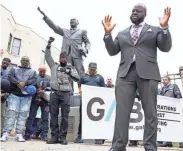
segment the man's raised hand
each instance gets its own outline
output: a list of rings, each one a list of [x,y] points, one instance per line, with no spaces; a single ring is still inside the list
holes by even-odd
[[[171,8],[168,7],[164,9],[164,14],[162,18],[159,18],[159,22],[161,27],[165,27],[168,26],[169,19],[171,15]]]
[[[108,16],[110,15],[106,16],[105,17],[103,21],[102,19],[102,24],[104,28],[105,32],[105,33],[109,33],[113,30],[116,25],[116,24],[111,25],[113,24],[111,24],[112,16]]]

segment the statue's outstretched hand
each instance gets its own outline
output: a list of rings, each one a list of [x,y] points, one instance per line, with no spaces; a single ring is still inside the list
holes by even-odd
[[[39,8],[41,7],[38,7],[37,10],[45,17],[46,16],[44,12]]]

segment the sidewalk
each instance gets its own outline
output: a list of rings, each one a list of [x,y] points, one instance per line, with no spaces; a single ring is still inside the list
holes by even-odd
[[[11,140],[7,142],[2,142],[1,145],[1,151],[108,151],[110,148],[110,144],[106,144],[101,146],[97,145],[89,144],[77,144],[69,143],[69,145],[64,146],[59,144],[49,145],[44,142],[40,141],[30,140],[32,141],[22,142],[17,142],[13,140]],[[128,146],[127,151],[144,151],[144,148],[142,147],[129,147]],[[166,148],[160,148],[162,149],[158,149],[158,151],[183,151],[183,149],[175,148],[170,149]]]

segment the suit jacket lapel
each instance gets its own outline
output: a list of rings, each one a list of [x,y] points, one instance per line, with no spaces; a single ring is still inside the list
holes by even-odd
[[[130,26],[130,27],[126,29],[126,31],[127,39],[130,45],[134,45],[133,40],[132,42],[131,32],[130,31],[132,26]]]
[[[136,43],[137,44],[141,38],[142,38],[145,33],[150,27],[150,25],[146,24],[145,24],[141,31],[141,32],[138,39]]]

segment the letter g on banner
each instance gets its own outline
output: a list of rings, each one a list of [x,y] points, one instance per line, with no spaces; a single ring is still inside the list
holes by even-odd
[[[97,109],[96,113],[100,113],[99,114],[98,116],[93,115],[92,111],[92,107],[94,103],[99,103],[101,105],[105,104],[103,100],[102,99],[98,97],[93,97],[95,98],[92,98],[89,102],[87,106],[87,114],[90,120],[94,121],[98,121],[102,119],[104,116],[105,110],[103,109]]]

